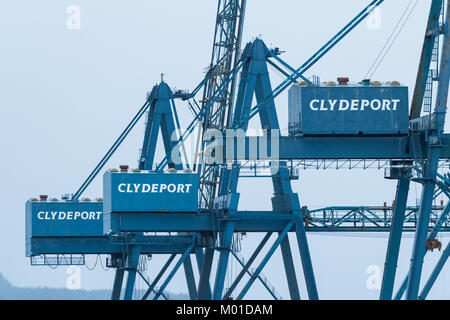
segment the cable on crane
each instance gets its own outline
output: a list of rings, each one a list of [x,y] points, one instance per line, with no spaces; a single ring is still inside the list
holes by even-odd
[[[92,268],[89,268],[87,263],[85,261],[85,267],[90,271],[94,270],[95,269],[99,259],[99,254],[98,256],[97,254],[95,263]]]
[[[403,29],[406,23],[409,19],[412,13],[420,0],[417,0],[415,2],[408,14],[404,20],[403,19],[405,16],[414,0],[410,0],[402,15],[391,33],[383,47],[380,51],[375,60],[363,78],[364,79],[370,79],[377,70],[380,65],[396,40]]]
[[[104,271],[108,271],[110,268],[111,267],[105,266],[103,265],[102,260],[100,257],[100,263],[101,267]]]

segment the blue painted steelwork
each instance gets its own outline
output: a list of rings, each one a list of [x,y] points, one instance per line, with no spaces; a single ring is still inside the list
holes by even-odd
[[[448,215],[450,211],[450,203],[447,203],[446,207],[444,209],[436,221],[436,223],[433,228],[429,233],[427,239],[435,239],[439,231],[445,231],[445,227],[444,226],[448,219],[449,219]],[[394,298],[394,300],[400,300],[405,292],[406,290],[407,285],[409,277],[409,273],[408,273],[402,282]],[[425,255],[427,252],[426,250]]]
[[[214,254],[214,249],[208,246],[205,250],[204,257],[201,257],[202,263],[199,282],[198,287],[198,300],[211,300],[212,296],[209,280],[210,278]]]
[[[158,133],[161,128],[161,133],[166,154],[171,155],[171,160],[173,156],[171,152],[178,141],[172,139],[172,135],[175,130],[174,116],[177,114],[175,108],[172,108],[173,93],[169,87],[165,82],[161,82],[158,86],[154,86],[153,90],[149,93],[148,98],[151,102],[149,108],[141,156],[139,162],[139,169],[144,170],[152,170],[157,143]],[[181,163],[174,164],[170,161],[169,166],[177,169],[178,170],[182,169]],[[176,158],[180,158],[179,154]],[[178,120],[176,116],[177,124]]]
[[[103,236],[102,226],[103,216],[103,201],[97,201],[26,201],[26,239],[28,240],[32,237],[82,236],[88,237],[91,236]]]
[[[135,280],[136,278],[137,269],[141,252],[141,245],[131,245],[129,249],[129,254],[127,255],[126,268],[128,272],[124,295],[124,300],[130,300],[132,299]]]
[[[159,292],[160,292],[160,296],[161,296],[166,300],[170,300],[170,296],[165,290],[161,290],[157,287],[155,285],[152,290],[153,293],[156,294]],[[150,283],[150,279],[144,273],[138,269],[137,272],[148,286],[151,288],[153,283],[154,282]],[[143,300],[145,299],[140,299]]]
[[[348,34],[374,10],[384,2],[384,0],[374,0],[367,6],[334,36],[312,56],[285,80],[279,85],[268,95],[261,101],[258,102],[256,106],[252,107],[245,118],[240,119],[239,123],[233,127],[240,127],[242,123],[248,122],[252,117],[259,113],[260,109],[269,101],[271,101],[290,86],[291,82],[296,80],[308,70]]]
[[[305,223],[306,232],[319,232],[323,231],[338,232],[362,232],[366,231],[375,232],[388,232],[392,229],[394,210],[401,209],[390,206],[334,206],[329,207],[314,209],[303,208],[303,212]],[[439,230],[443,232],[450,232],[450,218],[446,215],[441,215],[446,207],[442,206],[433,206],[431,212],[431,217],[429,227],[429,231],[439,225]],[[406,206],[402,226],[402,232],[414,232],[418,219],[418,206]],[[406,188],[404,185],[402,189]]]
[[[233,75],[240,63],[241,46],[245,15],[246,4],[247,0],[219,0],[218,4],[211,60],[208,73],[209,78],[203,92],[202,107],[205,111],[201,120],[203,131],[208,128],[223,129],[230,123],[232,114],[235,95],[236,79]],[[198,171],[201,172],[200,181],[200,207],[211,209],[217,192],[218,173],[213,166],[210,166]]]
[[[421,56],[418,72],[416,79],[415,88],[411,105],[410,118],[411,120],[419,118],[421,114],[425,90],[431,63],[434,43],[439,35],[439,16],[444,5],[444,0],[432,0],[427,24]]]
[[[355,165],[359,164],[368,166],[375,160],[415,160],[410,145],[410,138],[406,136],[382,136],[378,137],[366,136],[363,137],[351,136],[345,138],[328,136],[310,137],[279,136],[279,150],[278,159],[283,160],[294,161],[301,166],[305,162],[299,160],[325,160],[319,163],[332,162],[337,159],[344,160],[351,160]],[[216,164],[223,164],[225,160],[231,161],[240,160],[271,160],[274,158],[269,154],[252,151],[256,148],[260,149],[262,145],[260,138],[255,136],[239,137],[230,137],[224,136],[222,141],[214,141],[213,148],[216,152],[228,156],[222,159],[217,157],[214,158]],[[441,161],[440,166],[443,168],[449,168],[450,150],[450,134],[444,134],[441,141],[442,145],[442,151],[440,157]],[[233,148],[227,145],[227,140],[233,139]],[[242,152],[236,152],[240,147]]]
[[[408,88],[401,86],[360,86],[351,85],[329,86],[305,86],[293,85],[289,90],[289,102],[288,106],[289,122],[289,134],[299,134],[316,136],[318,135],[407,135],[409,130],[408,109]]]
[[[423,169],[423,184],[420,209],[419,212],[419,218],[411,261],[408,284],[406,294],[407,300],[415,300],[418,296],[423,260],[425,253],[425,243],[428,227],[432,201],[432,196],[434,192],[436,175],[441,148],[441,138],[444,128],[449,86],[450,71],[449,67],[450,35],[449,21],[450,15],[450,1],[447,4],[447,16],[444,23],[443,36],[443,45],[437,93],[435,106],[433,114],[435,120],[427,132],[428,138],[427,161]],[[435,13],[439,17],[441,10]]]
[[[429,278],[425,284],[418,298],[418,299],[423,300],[425,300],[443,268],[450,254],[450,242],[446,247],[432,272]]]
[[[261,273],[255,277],[257,278],[266,289],[271,296],[276,300],[282,300],[282,298],[273,285],[271,285],[268,279]],[[253,277],[253,273],[249,269],[252,262],[246,262],[245,258],[241,257],[243,256],[239,254],[240,253],[235,251],[231,251],[231,253],[239,263],[243,269],[242,268],[241,272],[243,276],[246,272],[250,277]],[[238,276],[233,283],[233,285],[238,282],[243,278]],[[231,294],[235,288],[230,287],[226,292]],[[225,295],[223,299],[228,299]],[[271,233],[267,233],[266,235],[271,235]],[[260,245],[264,242],[263,240]],[[257,255],[260,252],[258,251]]]
[[[115,274],[112,291],[111,294],[111,300],[120,300],[121,291],[123,283],[124,273],[125,270],[122,268],[117,268],[115,272]]]
[[[432,121],[420,120],[412,125],[414,130],[427,130],[426,134],[418,133],[419,139],[410,137],[331,137],[324,138],[281,137],[281,160],[278,164],[278,171],[270,174],[274,189],[271,211],[238,211],[239,194],[237,188],[241,167],[236,160],[229,166],[217,163],[193,167],[200,175],[200,200],[182,204],[183,208],[175,207],[170,214],[161,211],[169,206],[169,199],[156,199],[156,207],[143,201],[130,202],[115,211],[108,207],[117,195],[110,195],[105,203],[109,217],[104,219],[105,225],[110,226],[112,221],[121,221],[105,230],[109,237],[101,236],[88,238],[84,235],[70,240],[66,237],[31,237],[48,250],[72,252],[83,251],[112,254],[117,273],[112,297],[118,299],[124,271],[128,271],[124,299],[131,299],[140,255],[146,252],[183,254],[154,298],[159,297],[183,262],[187,278],[193,277],[189,256],[192,250],[196,254],[200,277],[197,291],[194,282],[187,280],[191,298],[204,299],[222,299],[229,254],[233,247],[233,234],[241,232],[277,232],[279,236],[237,298],[243,298],[276,249],[280,246],[291,299],[300,298],[290,244],[286,234],[295,231],[309,299],[319,299],[305,231],[389,230],[391,218],[379,216],[370,210],[362,209],[353,210],[340,217],[314,217],[314,211],[302,210],[297,194],[291,188],[292,173],[284,160],[307,159],[366,159],[413,160],[420,177],[415,180],[425,184],[420,213],[416,219],[418,226],[408,297],[414,297],[415,285],[411,284],[420,277],[421,235],[429,229],[431,201],[435,196],[434,185],[439,158],[450,155],[448,138],[442,135],[446,97],[443,90],[448,89],[447,40],[444,46],[437,106]],[[298,69],[294,69],[277,57],[277,50],[269,50],[260,38],[247,45],[241,56],[240,49],[246,0],[219,0],[213,55],[208,74],[192,94],[180,92],[173,94],[164,82],[154,87],[147,101],[119,138],[73,197],[76,201],[146,110],[150,108],[139,168],[152,170],[158,131],[161,126],[166,156],[155,168],[158,173],[166,167],[180,169],[184,166],[172,162],[173,151],[192,133],[197,123],[202,122],[203,130],[214,129],[221,131],[232,128],[247,129],[248,121],[259,113],[263,129],[275,131],[279,126],[273,99],[286,89],[299,78],[306,79],[303,74],[384,1],[373,1]],[[399,186],[392,229],[387,257],[384,290],[389,292],[394,279],[400,232],[408,226],[409,216],[403,209],[408,188]],[[203,88],[201,106],[189,104],[195,117],[176,143],[169,138],[176,128],[180,127],[173,99],[177,97],[187,100],[192,98]],[[281,72],[288,77],[272,91],[267,64],[277,66],[270,58],[277,62],[292,73]],[[177,245],[167,241],[167,236],[160,244],[143,232],[170,232],[169,238],[177,239]],[[215,250],[221,251],[212,293],[210,281]],[[252,263],[247,263],[232,287],[237,285]],[[234,101],[237,75],[241,70],[239,90]],[[206,141],[201,140],[200,152],[206,152]],[[426,162],[425,175],[418,167]],[[130,180],[130,190],[139,182]],[[417,140],[425,146],[420,153]],[[224,296],[228,298],[233,290],[227,290]],[[190,233],[185,236],[178,234],[171,237],[172,233]],[[106,190],[113,190],[107,181]],[[255,96],[258,104],[251,106]],[[153,212],[142,215],[142,210]],[[168,175],[162,175],[166,184]],[[185,212],[184,205],[192,209]],[[405,226],[400,226],[404,216]],[[437,223],[445,223],[440,218]],[[215,245],[220,238],[220,246]]]
[[[173,269],[169,274],[167,278],[163,283],[158,291],[153,298],[153,300],[158,300],[158,299],[169,283],[179,268],[180,267],[191,252],[194,246],[192,245],[186,249],[186,250],[179,259],[175,265]]]
[[[190,300],[196,300],[197,298],[197,288],[195,280],[193,268],[191,258],[190,256],[187,256],[183,264],[188,290]]]
[[[293,222],[289,222],[286,226],[281,232],[278,237],[264,257],[263,259],[258,266],[253,274],[253,275],[245,285],[242,290],[237,296],[237,300],[242,300],[254,282],[277,248],[286,236],[292,227],[294,223]]]
[[[146,300],[156,287],[157,284],[164,274],[165,272],[168,268],[173,260],[175,259],[176,255],[177,254],[172,254],[161,269],[158,274],[153,281],[149,286],[149,287],[141,299],[142,300]]]
[[[222,298],[223,290],[227,268],[230,249],[231,247],[235,224],[234,221],[230,221],[225,224],[224,232],[223,230],[221,242],[220,255],[217,268],[215,281],[213,295],[213,300],[221,300]]]
[[[391,227],[385,263],[382,284],[380,295],[380,300],[391,300],[395,278],[401,239],[405,215],[408,193],[410,182],[410,174],[408,175],[404,175],[400,177],[397,186],[396,202],[394,206]]]
[[[149,106],[152,102],[151,100],[147,99],[143,106],[142,106],[134,117],[117,139],[112,146],[100,161],[94,169],[75,193],[72,198],[74,200],[78,200],[81,195],[94,179],[121,144],[132,130],[140,119],[145,113]]]
[[[196,212],[198,205],[198,175],[193,173],[172,173],[124,172],[106,172],[103,179],[104,195],[103,209],[105,215],[120,212],[124,213],[129,212]]]

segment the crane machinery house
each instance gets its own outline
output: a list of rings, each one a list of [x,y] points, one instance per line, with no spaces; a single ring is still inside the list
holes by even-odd
[[[408,100],[408,87],[399,85],[395,82],[381,85],[377,82],[364,81],[360,84],[351,85],[347,84],[348,78],[338,78],[339,86],[332,82],[327,82],[325,86],[309,86],[293,85],[289,90],[289,129],[290,135],[318,136],[331,135],[368,135],[372,136],[391,135],[407,135],[409,127]]]
[[[104,174],[104,214],[131,212],[193,212],[197,211],[198,195],[198,175],[191,173],[158,173],[134,172],[130,173],[126,172],[108,172]]]

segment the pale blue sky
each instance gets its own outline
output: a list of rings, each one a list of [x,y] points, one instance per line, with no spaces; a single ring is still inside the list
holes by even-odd
[[[4,151],[0,161],[3,179],[0,189],[2,204],[3,230],[0,234],[2,253],[0,270],[14,285],[65,287],[67,276],[65,268],[52,269],[30,266],[24,255],[24,203],[28,198],[42,194],[53,196],[75,191],[144,101],[146,93],[158,81],[163,71],[170,86],[182,89],[192,89],[202,80],[204,68],[209,64],[217,3],[212,0],[180,1],[108,1],[102,0],[42,1],[18,0],[0,2],[0,148]],[[291,1],[248,0],[244,37],[244,44],[260,34],[268,46],[276,46],[287,52],[281,57],[295,67],[299,66],[359,11],[368,1],[351,0]],[[366,289],[366,268],[370,265],[383,265],[388,234],[352,236],[326,234],[310,234],[309,239],[320,295],[325,298],[377,298],[379,291]],[[293,183],[294,190],[299,193],[301,204],[316,207],[331,205],[377,205],[394,200],[395,182],[384,180],[382,171],[302,171],[299,181]],[[348,76],[354,82],[360,81],[370,66],[389,35],[409,0],[386,0],[381,9],[381,29],[371,30],[363,23],[307,73],[319,75],[322,80],[334,80],[339,76]],[[373,79],[384,81],[397,80],[410,87],[411,94],[416,74],[430,1],[420,0],[414,12]],[[242,179],[239,187],[242,209],[269,209],[272,190],[270,181]],[[106,167],[116,167],[120,164],[136,165],[144,127],[140,123]],[[82,285],[84,289],[111,288],[114,273],[100,270],[90,271],[82,269]],[[278,253],[264,271],[285,298],[289,296],[280,266],[280,257]],[[81,30],[66,29],[67,8],[70,4],[81,7]],[[430,297],[450,298],[447,266]],[[399,273],[402,277],[408,269],[412,239],[407,237],[402,247]],[[276,101],[281,128],[287,128],[287,94],[283,94]],[[187,291],[180,271],[168,289],[176,292]],[[101,185],[98,179],[85,193],[92,198],[101,195]],[[176,106],[183,122],[189,121],[190,114],[182,102]],[[424,270],[427,275],[439,255],[435,252],[428,256]],[[254,236],[244,242],[243,255],[256,245]],[[249,293],[248,298],[266,298],[256,285]],[[413,204],[420,190],[412,186],[410,200]],[[149,264],[150,271],[161,260],[155,257]],[[272,77],[274,83],[280,82],[281,77],[274,73]],[[299,271],[298,276],[305,297],[304,285]]]

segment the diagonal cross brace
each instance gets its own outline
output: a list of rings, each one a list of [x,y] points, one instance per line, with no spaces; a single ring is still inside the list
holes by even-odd
[[[256,269],[252,276],[237,297],[237,300],[242,300],[265,266],[287,234],[292,228],[294,224],[294,221],[290,221],[287,225],[279,235],[277,239],[271,247],[270,249]]]

